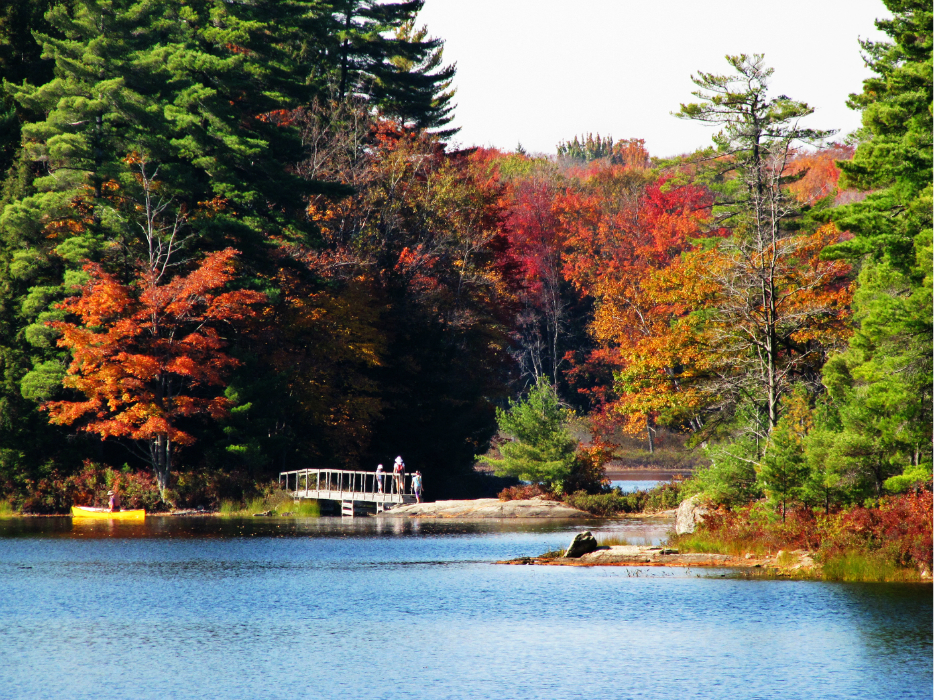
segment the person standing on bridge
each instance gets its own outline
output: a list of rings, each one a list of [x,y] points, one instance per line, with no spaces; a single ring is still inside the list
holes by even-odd
[[[422,478],[420,471],[416,470],[412,478],[412,485],[413,491],[416,497],[417,503],[421,503],[422,489],[423,489]]]
[[[405,467],[401,456],[397,456],[395,460],[393,472],[394,476],[395,492],[400,495],[404,493],[404,475]]]
[[[378,492],[380,494],[384,493],[384,470],[382,464],[378,464],[376,471],[376,480]]]

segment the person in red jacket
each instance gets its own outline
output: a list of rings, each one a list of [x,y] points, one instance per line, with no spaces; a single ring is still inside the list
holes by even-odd
[[[395,489],[395,492],[401,495],[404,491],[404,477],[405,467],[401,456],[397,456],[395,460],[393,472]]]

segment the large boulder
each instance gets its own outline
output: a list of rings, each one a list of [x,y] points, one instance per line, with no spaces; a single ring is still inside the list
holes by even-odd
[[[598,547],[598,543],[590,531],[576,534],[563,556],[567,558],[578,558],[588,553],[595,551]]]
[[[689,534],[694,532],[698,523],[702,522],[708,510],[701,502],[699,496],[695,495],[687,499],[680,504],[677,510],[676,515],[675,530],[676,534]]]

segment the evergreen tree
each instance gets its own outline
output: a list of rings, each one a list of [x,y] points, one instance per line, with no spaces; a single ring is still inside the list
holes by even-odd
[[[788,507],[802,500],[804,486],[809,472],[804,448],[805,440],[812,421],[806,395],[801,390],[785,401],[785,410],[775,429],[771,433],[758,472],[758,478],[771,504],[778,507],[784,523]]]
[[[715,242],[725,261],[720,269],[704,270],[719,289],[715,299],[694,316],[706,328],[712,347],[726,359],[725,366],[711,372],[712,380],[706,389],[724,407],[749,402],[755,409],[747,414],[753,419],[741,428],[756,433],[763,443],[780,419],[781,400],[818,355],[798,339],[841,315],[836,300],[825,292],[842,270],[805,263],[809,240],[800,234],[802,208],[788,189],[788,166],[797,144],[819,142],[833,132],[804,128],[799,122],[814,112],[810,106],[783,95],[771,98],[768,87],[774,69],[766,67],[762,54],[726,56],[734,72],[726,76],[701,72],[691,80],[700,88],[693,93],[701,101],[682,105],[677,117],[718,126],[721,130],[712,138],[717,148],[717,174],[710,185],[718,194],[713,213],[717,228],[727,227],[731,235]]]
[[[861,42],[869,64],[877,75],[865,81],[863,93],[851,96],[850,106],[863,110],[863,126],[853,161],[838,163],[844,173],[840,184],[870,191],[864,199],[831,212],[839,227],[854,234],[852,239],[826,249],[825,257],[848,257],[861,265],[854,302],[854,320],[857,327],[847,351],[830,359],[824,369],[824,381],[834,402],[835,416],[832,456],[848,466],[852,481],[867,480],[878,494],[887,478],[898,476],[909,465],[916,469],[926,463],[929,479],[932,454],[932,285],[932,42],[932,11],[929,4],[912,0],[886,0],[894,18],[876,22],[893,42]]]
[[[59,390],[67,358],[55,345],[56,333],[47,324],[63,317],[56,304],[86,279],[81,266],[92,259],[126,282],[141,268],[175,269],[234,241],[244,252],[246,270],[256,272],[269,267],[269,250],[279,241],[312,241],[313,230],[304,217],[307,195],[326,188],[297,174],[291,164],[301,158],[301,136],[290,115],[309,91],[300,83],[287,40],[301,23],[287,20],[307,4],[266,2],[235,5],[211,0],[183,4],[158,0],[80,0],[73,9],[57,4],[46,15],[51,31],[37,35],[45,58],[54,63],[54,77],[45,84],[8,86],[20,106],[44,117],[25,126],[23,156],[8,184],[0,217],[5,269],[4,299],[7,388],[35,402],[52,399]],[[283,39],[274,30],[282,25]]]
[[[438,39],[427,38],[427,27],[415,28],[414,20],[410,20],[395,30],[395,38],[409,45],[427,47],[437,43],[436,48],[425,51],[419,60],[401,56],[391,58],[390,63],[394,70],[382,74],[374,89],[374,97],[385,115],[398,119],[403,126],[411,126],[419,130],[435,129],[433,133],[441,138],[449,138],[460,129],[440,129],[452,121],[452,115],[455,105],[450,104],[455,92],[451,87],[456,68],[454,65],[442,66],[443,56],[443,46]]]
[[[932,129],[931,106],[934,96],[932,85],[932,10],[930,4],[920,0],[883,0],[894,18],[876,21],[876,26],[891,37],[891,42],[861,41],[865,60],[876,75],[866,80],[861,93],[851,95],[848,103],[851,108],[862,110],[864,124],[855,136],[859,141],[853,160],[836,163],[843,173],[840,186],[869,191],[862,201],[836,209],[832,216],[841,228],[854,234],[853,239],[834,246],[825,254],[855,258],[867,255],[874,260],[888,262],[901,271],[907,271],[916,265],[916,246],[920,239],[921,246],[932,225]]]
[[[33,36],[34,31],[47,33],[52,30],[45,18],[46,11],[54,4],[54,0],[21,0],[3,4],[0,8],[0,84],[6,82],[17,85],[27,82],[34,85],[43,84],[52,78],[52,62],[42,59],[40,46]],[[0,173],[5,173],[11,165],[20,141],[20,122],[32,120],[35,116],[22,109],[18,110],[7,89],[0,96]]]
[[[438,129],[450,123],[453,92],[451,84],[455,71],[455,66],[442,67],[443,41],[428,37],[426,28],[415,29],[415,19],[425,0],[413,0],[405,2],[381,2],[377,0],[331,0],[327,4],[328,30],[319,36],[320,45],[311,60],[316,60],[321,67],[313,68],[314,80],[331,86],[339,102],[351,97],[364,98],[376,109],[386,116],[418,129]],[[442,138],[452,135],[457,130],[442,129],[436,132]]]
[[[822,396],[812,415],[812,426],[804,441],[804,449],[808,467],[807,475],[802,488],[802,499],[809,507],[822,507],[828,515],[832,506],[847,499],[850,494],[845,487],[843,470],[839,459],[837,459],[833,449],[836,436],[839,431],[839,421],[835,419],[836,414],[828,404],[827,397]]]
[[[525,481],[548,484],[560,490],[573,469],[577,443],[565,427],[569,417],[569,411],[561,407],[557,394],[547,377],[541,376],[524,400],[511,403],[508,410],[496,409],[497,421],[500,430],[512,439],[500,445],[501,459],[483,458],[484,462],[494,467],[498,476],[513,476]]]

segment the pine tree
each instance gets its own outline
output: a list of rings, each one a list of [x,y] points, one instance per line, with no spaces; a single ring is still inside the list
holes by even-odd
[[[726,56],[734,72],[728,76],[701,72],[691,80],[700,88],[693,93],[701,102],[684,104],[675,116],[721,127],[713,139],[717,147],[719,191],[713,214],[718,227],[728,227],[731,235],[716,244],[722,259],[701,275],[718,289],[705,311],[705,332],[711,347],[726,362],[709,373],[715,378],[707,391],[718,394],[721,402],[749,402],[755,406],[754,421],[743,427],[756,433],[763,442],[778,423],[782,398],[789,392],[794,381],[815,357],[814,349],[803,345],[798,338],[841,316],[838,297],[828,291],[845,269],[810,260],[813,240],[801,234],[801,206],[788,190],[788,166],[797,144],[820,142],[832,132],[804,128],[799,121],[813,113],[812,107],[783,95],[771,97],[768,89],[773,70],[765,66],[763,54]]]
[[[806,395],[802,390],[785,400],[785,410],[776,427],[771,434],[758,471],[758,479],[771,504],[778,507],[784,523],[788,508],[801,500],[803,495],[803,488],[808,476],[809,470],[804,448],[806,438],[811,425],[811,417]]]
[[[380,2],[376,0],[329,0],[317,28],[315,49],[308,53],[308,60],[318,63],[312,70],[313,79],[320,90],[329,84],[338,101],[360,97],[384,115],[420,130],[435,129],[438,136],[444,139],[457,131],[444,128],[451,120],[453,90],[451,84],[455,71],[455,66],[442,67],[443,41],[429,37],[425,28],[415,28],[415,19],[425,0],[401,2]]]
[[[454,106],[451,102],[455,92],[451,86],[456,69],[455,65],[443,66],[443,46],[439,40],[428,37],[426,26],[416,29],[413,19],[396,29],[394,36],[398,41],[424,49],[420,60],[398,55],[390,59],[391,68],[381,73],[374,90],[374,97],[385,115],[399,120],[403,126],[410,126],[418,130],[432,130],[435,135],[444,139],[454,135],[460,129],[442,128],[451,122]],[[429,50],[432,45],[438,46]]]
[[[54,4],[56,0],[22,0],[3,4],[0,8],[0,83],[6,82],[16,86],[25,82],[35,85],[43,84],[52,78],[52,62],[42,59],[40,46],[33,36],[33,31],[48,33],[52,29],[45,19],[45,12]],[[23,109],[17,110],[15,103],[7,93],[0,96],[0,173],[5,173],[11,165],[20,142],[20,124],[24,121],[32,121],[36,116]]]
[[[21,408],[4,416],[26,425],[34,413],[29,403],[59,398],[68,353],[55,346],[56,332],[49,324],[63,319],[57,303],[86,281],[83,264],[94,260],[124,282],[158,266],[172,271],[196,263],[199,257],[235,242],[244,252],[244,269],[250,274],[270,267],[270,251],[281,241],[312,241],[314,232],[304,213],[307,195],[327,188],[300,176],[290,164],[301,159],[301,134],[291,115],[311,93],[295,69],[294,44],[312,4],[265,2],[234,4],[210,0],[181,3],[156,0],[80,0],[73,9],[57,4],[46,15],[50,30],[37,36],[45,58],[54,65],[54,78],[43,84],[8,85],[20,108],[44,117],[25,126],[22,159],[10,177],[0,216],[3,256],[3,337],[6,399]]]
[[[577,442],[569,433],[566,426],[570,413],[561,406],[556,392],[547,377],[541,376],[524,400],[511,403],[508,410],[497,409],[497,421],[501,432],[512,439],[500,445],[501,459],[483,458],[484,462],[494,467],[499,476],[513,476],[525,481],[548,484],[559,491],[570,475],[574,465]]]
[[[927,466],[928,479],[932,457],[932,306],[932,98],[932,12],[930,4],[911,0],[886,0],[894,18],[877,22],[877,26],[891,37],[892,42],[861,42],[869,64],[877,75],[865,81],[863,93],[851,96],[850,106],[863,110],[863,126],[853,161],[837,163],[844,172],[840,184],[870,191],[862,201],[832,211],[837,226],[854,234],[852,239],[826,249],[825,257],[845,257],[861,264],[854,304],[854,320],[857,326],[847,351],[830,359],[824,369],[824,381],[834,402],[835,419],[832,457],[846,465],[853,481],[866,481],[879,494],[887,478],[898,476],[907,467]]]

